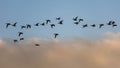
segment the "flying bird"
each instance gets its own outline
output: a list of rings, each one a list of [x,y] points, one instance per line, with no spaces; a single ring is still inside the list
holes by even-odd
[[[6,27],[7,29],[9,25],[12,25],[10,23],[6,23]]]
[[[40,46],[40,44],[35,44],[35,46]]]
[[[55,28],[55,24],[50,24],[52,29],[54,26]]]
[[[12,26],[16,27],[17,22],[15,22]]]
[[[112,27],[118,26],[117,25],[117,24],[113,24]]]
[[[62,20],[57,23],[59,24],[63,24],[63,20]]]
[[[97,26],[94,24],[90,26],[95,27]]]
[[[106,24],[108,25],[112,25],[112,21],[110,21]]]
[[[99,28],[100,28],[105,25],[103,24],[99,24]]]
[[[23,36],[23,32],[18,32],[18,33],[19,38],[22,34]]]
[[[77,25],[80,23],[76,21],[76,22],[73,23]]]
[[[74,18],[73,17],[73,21],[77,21],[78,17],[78,16]]]
[[[40,24],[40,25],[44,26],[46,24],[44,23]]]
[[[39,26],[39,23],[36,23],[35,26]]]
[[[52,21],[48,19],[47,21],[46,19],[46,24],[50,23]]]
[[[83,21],[83,19],[79,19],[79,22]]]
[[[84,27],[82,28],[88,27],[88,25],[86,24],[82,26]]]
[[[60,20],[62,18],[59,17],[57,18],[56,19],[56,20]]]
[[[19,41],[15,39],[14,41],[13,39],[14,43],[18,42]]]
[[[20,38],[20,40],[24,40],[24,38]]]
[[[26,24],[28,30],[28,28],[31,28],[31,25],[30,24]]]
[[[26,28],[26,26],[21,26],[21,29]]]
[[[59,34],[58,33],[54,33],[54,38],[56,38]]]

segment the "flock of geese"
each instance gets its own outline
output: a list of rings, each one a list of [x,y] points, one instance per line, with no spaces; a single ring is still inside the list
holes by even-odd
[[[44,20],[46,21],[42,23],[35,23],[34,25],[28,24],[20,26],[22,30],[23,29],[31,29],[32,26],[36,26],[36,27],[40,26],[44,26],[48,24],[49,24],[51,28],[54,28],[56,25],[52,23],[50,19],[46,19],[48,20]],[[73,24],[77,25],[81,23],[81,22],[85,20],[81,18],[78,18],[78,16],[75,17],[71,20],[73,20]],[[20,40],[20,41],[24,40],[23,36],[21,39],[21,36],[25,33],[21,32],[18,32],[18,36],[20,39],[19,40],[15,39],[14,38],[13,42],[16,43]],[[108,21],[110,22],[106,23],[106,25],[107,25],[114,27],[118,25],[114,22],[116,21]],[[12,24],[10,23],[6,23],[6,28],[10,28],[8,27],[11,26],[16,27],[18,23],[16,22]],[[62,25],[64,21],[65,20],[61,19],[61,17],[57,17],[56,19],[58,23],[56,23]],[[102,24],[104,23],[100,24],[99,23],[98,28],[102,28],[105,24]],[[60,34],[57,33],[52,34],[54,35],[54,38],[58,38],[56,37]],[[88,25],[89,24],[85,24],[81,26],[84,28],[89,26]],[[92,27],[97,27],[97,25],[95,24],[91,24],[93,25],[89,25]],[[35,44],[35,46],[40,46],[40,44]]]

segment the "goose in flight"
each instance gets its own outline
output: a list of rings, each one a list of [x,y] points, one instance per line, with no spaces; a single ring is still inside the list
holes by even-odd
[[[59,24],[63,24],[63,20],[62,20],[57,23]]]
[[[21,26],[21,29],[26,28],[26,26]]]
[[[110,21],[106,24],[108,25],[112,25],[112,21]]]
[[[73,23],[77,25],[80,23],[76,21],[76,22]]]
[[[15,39],[14,41],[13,39],[14,43],[18,42],[19,41]]]
[[[12,25],[10,23],[6,23],[6,27],[7,29],[9,25]]]
[[[59,34],[58,33],[54,33],[54,38],[56,38]]]
[[[46,19],[46,24],[50,23],[52,21],[48,19],[47,21]]]
[[[83,21],[83,19],[79,19],[79,22]]]
[[[112,27],[118,26],[117,25],[117,24],[113,24]]]
[[[100,28],[105,25],[103,24],[99,24],[99,28]]]
[[[78,16],[74,18],[73,17],[73,21],[77,21],[78,17]]]
[[[86,24],[82,26],[84,27],[82,28],[88,27],[88,25]]]
[[[55,28],[55,24],[50,24],[52,29],[54,26]]]
[[[20,40],[24,40],[24,38],[20,38]]]
[[[22,34],[23,36],[23,32],[18,32],[18,33],[19,38]]]
[[[16,27],[17,22],[15,22],[12,26]]]
[[[40,46],[40,44],[35,44],[35,46]]]
[[[56,20],[60,20],[62,18],[59,17],[57,18],[56,19]]]
[[[90,26],[95,27],[97,26],[94,24]]]
[[[39,26],[39,23],[36,23],[35,26]]]
[[[44,26],[46,24],[44,23],[40,24],[40,25]]]
[[[31,28],[31,25],[30,24],[26,24],[28,30],[28,28]]]

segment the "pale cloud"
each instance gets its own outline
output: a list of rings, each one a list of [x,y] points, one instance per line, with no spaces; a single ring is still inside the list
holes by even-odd
[[[67,41],[63,41],[55,40],[52,41],[35,38],[33,38],[23,41],[25,42],[20,42],[17,46],[16,44],[12,45],[6,44],[1,39],[0,42],[0,46],[6,46],[3,48],[4,47],[0,47],[0,68],[120,68],[120,58],[119,60],[120,54],[120,34],[119,32],[117,33],[108,32],[106,33],[105,33],[102,39],[99,39],[95,41],[92,41],[80,39],[75,39]],[[40,43],[41,46],[39,47],[34,46],[34,43]]]

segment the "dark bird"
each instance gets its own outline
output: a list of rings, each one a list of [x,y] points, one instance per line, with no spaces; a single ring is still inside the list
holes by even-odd
[[[58,33],[54,33],[54,38],[56,38],[59,34]]]
[[[21,29],[26,28],[26,26],[21,26]]]
[[[23,36],[23,32],[18,32],[18,33],[19,38],[22,34]]]
[[[108,25],[112,25],[112,21],[109,21],[110,22],[106,24]]]
[[[55,28],[55,24],[50,24],[52,29],[54,26]]]
[[[78,16],[74,18],[73,17],[73,21],[77,21],[78,17]]]
[[[24,38],[20,38],[20,40],[24,40]]]
[[[41,46],[39,44],[35,44],[35,46]]]
[[[40,25],[44,26],[46,24],[44,23],[40,24]]]
[[[76,21],[76,22],[73,23],[77,25],[80,23]]]
[[[63,24],[63,20],[62,20],[57,23],[59,24]]]
[[[112,27],[118,26],[117,25],[117,24],[113,24]]]
[[[56,19],[56,20],[60,20],[62,18],[59,17],[57,18]]]
[[[31,26],[30,24],[26,24],[27,28],[26,26],[27,29],[32,27]]]
[[[112,25],[115,24],[115,21],[112,21]]]
[[[39,26],[39,23],[36,23],[35,26]]]
[[[15,22],[12,26],[16,27],[17,22]]]
[[[99,28],[100,28],[105,25],[103,24],[99,24]]]
[[[83,19],[79,19],[79,22],[83,21]]]
[[[48,19],[47,21],[46,19],[46,24],[50,23],[52,21]]]
[[[88,27],[88,25],[86,24],[82,26],[84,27],[82,28]]]
[[[97,26],[94,24],[90,26],[95,27]]]
[[[14,43],[18,42],[19,41],[15,39],[14,41],[13,39]]]
[[[115,24],[115,21],[108,21],[110,22],[106,24],[108,25],[112,25]]]
[[[7,29],[9,25],[12,25],[10,23],[6,23],[6,27]]]

